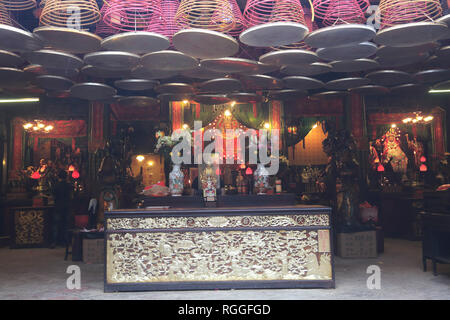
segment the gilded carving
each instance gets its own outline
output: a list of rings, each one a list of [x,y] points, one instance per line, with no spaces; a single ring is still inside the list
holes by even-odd
[[[15,244],[19,245],[40,244],[44,242],[44,211],[40,210],[21,210],[15,212]]]
[[[135,283],[158,282],[194,281],[274,280],[332,280],[332,270],[330,252],[319,252],[318,232],[310,230],[285,230],[243,231],[231,230],[229,231],[199,232],[172,232],[112,233],[108,235],[107,244],[107,283]]]

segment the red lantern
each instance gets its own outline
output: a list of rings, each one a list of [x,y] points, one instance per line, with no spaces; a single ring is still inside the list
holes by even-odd
[[[247,176],[248,175],[251,175],[253,172],[251,168],[249,167],[248,167],[245,172]]]
[[[35,180],[40,179],[41,176],[40,175],[38,171],[35,171],[31,176],[32,179],[37,179]]]
[[[377,171],[380,172],[384,172],[385,170],[384,166],[380,163],[377,168]]]
[[[78,171],[76,170],[74,170],[72,174],[72,178],[77,179],[81,176],[80,175]]]
[[[426,157],[425,156],[421,156],[420,161],[421,162],[423,163],[426,162]]]
[[[422,172],[426,172],[427,170],[427,166],[425,164],[421,164],[419,169],[421,173]]]

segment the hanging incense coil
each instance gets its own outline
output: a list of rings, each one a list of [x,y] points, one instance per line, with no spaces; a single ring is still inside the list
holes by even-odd
[[[364,14],[370,4],[368,0],[313,0],[313,4],[314,12],[315,16],[322,20],[322,24],[326,26],[336,25],[340,24],[351,23],[361,24],[365,23],[366,19]]]
[[[35,8],[37,4],[36,0],[0,0],[1,3],[7,10],[12,11],[23,11]]]
[[[241,11],[238,5],[236,0],[229,0],[229,2],[232,8],[234,19],[235,17],[235,27],[227,33],[230,35],[236,37],[238,37],[241,32],[247,28],[247,23],[243,16]]]
[[[161,4],[163,20],[164,20],[164,24],[158,33],[159,33],[167,37],[171,41],[174,34],[180,30],[180,29],[175,22],[175,18],[180,2],[179,0],[162,0]]]
[[[236,24],[236,18],[233,13],[233,9],[229,0],[182,0],[175,16],[175,22],[180,29],[189,29],[193,28],[204,29],[226,33],[234,29]]]
[[[12,20],[7,10],[3,4],[1,2],[0,4],[0,24],[9,25],[10,27],[13,23],[12,22]]]
[[[439,0],[381,0],[379,6],[381,21],[380,29],[386,28],[401,24],[426,21],[431,22],[438,18],[442,15],[442,8]]]
[[[112,0],[105,3],[106,7],[103,21],[108,25],[117,30],[124,31],[150,31],[157,32],[161,30],[161,25],[164,21],[162,18],[161,0]]]
[[[79,29],[81,27],[88,26],[96,23],[101,19],[101,14],[98,6],[95,0],[46,0],[40,19],[41,25],[46,26],[65,27],[70,28],[73,24],[73,28]],[[79,12],[79,19],[74,18]]]
[[[102,7],[100,13],[101,11],[101,16],[102,18],[100,20],[97,24],[95,30],[95,34],[96,34],[104,38],[105,37],[118,33],[119,31],[106,24],[103,20],[104,15],[108,5],[105,3]]]
[[[248,0],[243,15],[247,22],[249,27],[272,22],[293,22],[302,24],[306,26],[306,22],[304,16],[304,12],[299,0],[276,0],[272,1],[258,0]]]

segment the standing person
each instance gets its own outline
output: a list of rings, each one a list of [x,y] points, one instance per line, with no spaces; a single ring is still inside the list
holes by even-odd
[[[71,184],[67,182],[67,172],[64,170],[60,170],[58,173],[58,181],[54,188],[54,192],[55,210],[53,216],[53,235],[52,241],[51,248],[53,248],[58,244],[65,245],[68,240],[67,235],[69,224],[70,210],[70,206],[72,195],[72,188]]]

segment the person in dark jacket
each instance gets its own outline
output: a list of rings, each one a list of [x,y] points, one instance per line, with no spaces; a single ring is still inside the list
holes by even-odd
[[[52,242],[51,247],[54,248],[58,244],[65,246],[67,241],[68,241],[67,236],[69,224],[69,219],[70,215],[72,192],[73,189],[71,184],[67,182],[67,172],[64,170],[60,170],[58,173],[58,181],[55,186],[53,190],[54,200],[55,204],[55,208],[53,216],[53,225]]]

